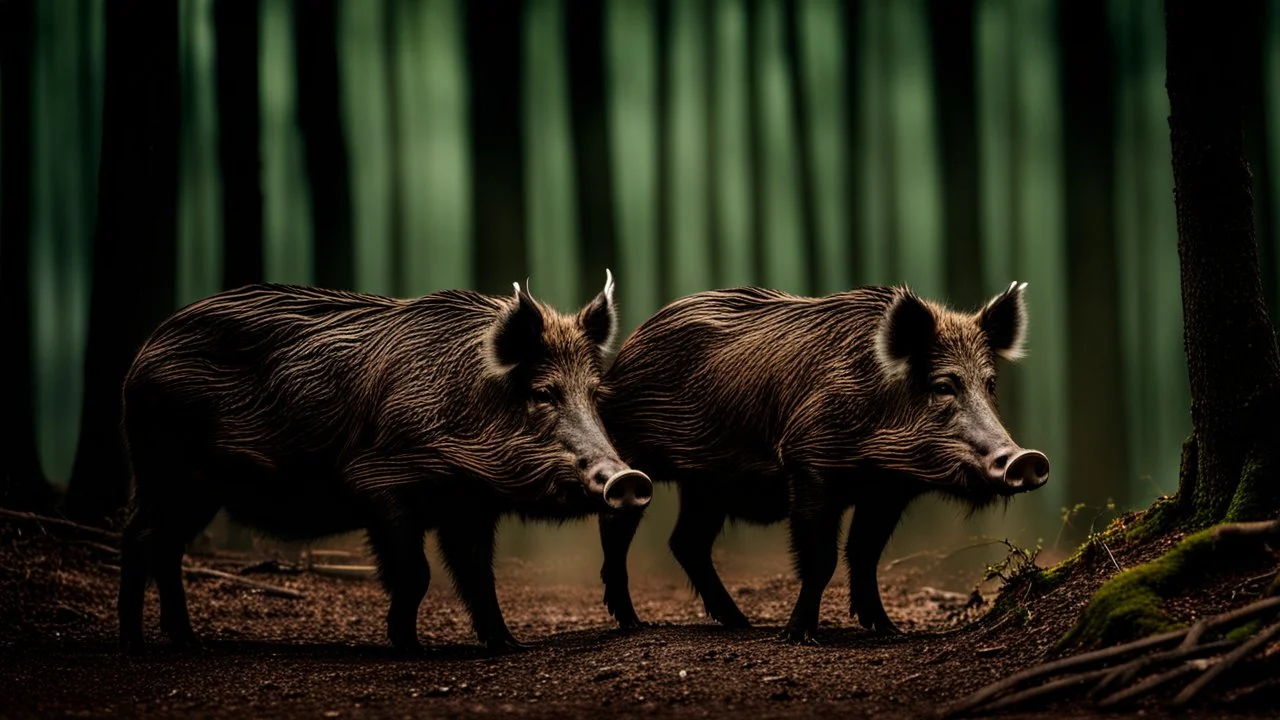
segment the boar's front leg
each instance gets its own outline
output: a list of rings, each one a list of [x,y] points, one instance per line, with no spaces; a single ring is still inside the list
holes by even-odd
[[[870,498],[858,503],[851,519],[846,548],[846,556],[850,586],[850,617],[856,616],[862,626],[881,634],[901,634],[899,628],[889,619],[882,602],[877,580],[877,565],[887,543],[910,500],[907,496],[894,495],[887,497]]]
[[[478,640],[492,651],[499,652],[529,648],[515,639],[506,625],[497,600],[493,568],[496,529],[498,518],[496,514],[457,516],[439,527],[438,538],[441,554],[453,578],[456,590],[469,611]]]
[[[405,652],[416,653],[422,649],[417,636],[417,619],[419,607],[429,587],[430,571],[423,549],[424,525],[389,507],[379,514],[379,518],[368,528],[368,539],[379,566],[379,576],[384,587],[390,596],[390,607],[387,614],[387,630],[389,640],[396,649]]]
[[[627,557],[629,549],[643,514],[643,510],[633,512],[600,514],[598,522],[604,559],[600,575],[604,585],[604,604],[622,629],[641,627],[642,623],[635,611],[629,589],[629,580],[627,568]]]
[[[814,636],[818,626],[821,597],[834,572],[837,562],[837,545],[841,507],[828,499],[821,479],[809,471],[803,471],[793,479],[789,521],[791,547],[796,571],[801,581],[801,589],[790,618],[780,637],[790,642],[811,645],[818,645]]]
[[[669,548],[686,573],[695,591],[702,599],[707,612],[722,625],[732,628],[748,628],[751,624],[726,590],[712,563],[712,548],[728,514],[721,501],[715,498],[714,492],[703,489],[695,483],[680,483],[680,504],[677,521],[669,541]]]

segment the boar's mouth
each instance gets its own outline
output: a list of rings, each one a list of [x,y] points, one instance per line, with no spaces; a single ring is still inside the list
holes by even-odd
[[[995,483],[997,490],[1001,495],[1010,496],[1034,490],[1044,485],[1049,477],[1050,465],[1047,457],[1044,453],[1034,450],[1020,450],[1009,460],[999,481]]]

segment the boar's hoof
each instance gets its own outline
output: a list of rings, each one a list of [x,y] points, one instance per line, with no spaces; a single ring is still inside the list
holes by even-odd
[[[815,646],[819,646],[820,644],[813,635],[813,630],[806,628],[796,628],[789,625],[778,634],[778,638],[789,643],[802,645]]]
[[[519,652],[532,649],[533,645],[521,642],[509,635],[490,639],[483,641],[488,651],[493,654],[507,654]]]
[[[653,492],[653,483],[645,473],[632,469],[628,469],[617,472],[606,481],[603,492],[606,503],[614,509],[637,508],[642,508],[648,505],[652,498]]]

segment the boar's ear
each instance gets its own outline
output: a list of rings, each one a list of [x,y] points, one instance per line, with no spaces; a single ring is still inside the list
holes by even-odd
[[[1024,345],[1027,323],[1027,315],[1023,291],[1028,283],[1014,281],[1006,291],[992,298],[980,312],[978,321],[987,338],[988,344],[993,353],[1010,361],[1018,360],[1025,355]]]
[[[543,345],[544,320],[541,309],[528,293],[520,288],[519,283],[513,283],[515,290],[515,301],[490,328],[484,347],[485,363],[490,374],[497,375],[504,374],[522,363],[532,360],[541,352]]]
[[[613,295],[615,285],[610,270],[606,269],[606,283],[600,293],[578,313],[578,321],[587,337],[599,350],[602,355],[609,353],[616,333],[617,324],[616,311]]]
[[[875,344],[876,357],[886,375],[891,378],[901,378],[908,372],[910,363],[927,355],[936,338],[936,321],[932,311],[911,291],[907,290],[890,304],[877,330]]]

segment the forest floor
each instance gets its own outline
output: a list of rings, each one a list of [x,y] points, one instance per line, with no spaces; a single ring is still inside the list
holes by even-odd
[[[1114,572],[1160,552],[1161,546],[1122,548],[1075,579],[997,619],[987,615],[993,603],[928,587],[912,561],[882,563],[880,575],[886,606],[905,634],[894,638],[874,637],[848,618],[844,573],[838,570],[823,599],[820,647],[792,646],[776,638],[799,588],[783,556],[772,564],[723,563],[750,570],[725,574],[725,582],[756,628],[728,631],[710,621],[682,579],[633,576],[632,588],[639,614],[652,625],[636,631],[618,631],[603,609],[599,584],[562,584],[535,563],[503,558],[497,563],[498,593],[511,631],[531,649],[492,657],[475,643],[467,615],[439,570],[420,612],[419,633],[428,651],[418,660],[396,656],[385,641],[385,596],[374,579],[333,577],[309,571],[269,572],[242,576],[299,592],[300,598],[275,597],[225,580],[189,575],[186,582],[194,625],[206,647],[191,653],[167,649],[156,627],[156,591],[147,591],[148,651],[126,658],[116,648],[114,556],[110,544],[34,523],[0,518],[0,717],[447,717],[497,715],[570,719],[593,716],[922,717],[983,685],[1040,662],[1099,584]],[[1001,717],[1049,719],[1142,716],[1148,718],[1274,717],[1260,709],[1224,708],[1211,697],[1192,710],[1173,714],[1152,703],[1105,714],[1065,703]],[[1183,621],[1256,599],[1266,584],[1234,575],[1170,604],[1171,614]],[[236,573],[255,562],[250,556],[219,553],[187,557],[188,564]]]

